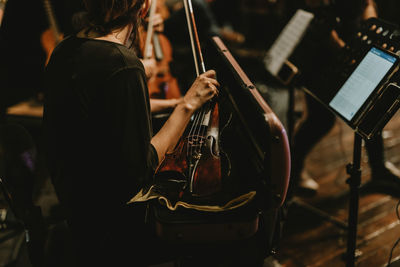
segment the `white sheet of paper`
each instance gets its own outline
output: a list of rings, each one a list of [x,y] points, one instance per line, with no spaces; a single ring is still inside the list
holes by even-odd
[[[303,10],[299,9],[284,28],[278,37],[268,51],[264,59],[265,67],[272,75],[276,76],[284,63],[290,56],[304,35],[310,23],[314,17],[314,14]]]

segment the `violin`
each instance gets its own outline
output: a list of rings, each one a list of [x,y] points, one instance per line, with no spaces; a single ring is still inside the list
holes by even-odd
[[[154,25],[153,18],[157,9],[162,10],[163,9],[161,5],[163,2],[153,0],[151,4],[149,15],[149,21],[147,29],[145,33],[143,31],[142,35],[145,36],[145,41],[142,49],[143,51],[143,58],[146,59],[155,58],[157,63],[157,71],[155,75],[149,79],[148,84],[150,98],[167,99],[180,98],[182,95],[176,78],[172,76],[169,66],[172,60],[172,47],[170,42],[166,36],[160,32],[154,31]]]
[[[219,148],[219,116],[218,103],[215,98],[206,103],[193,115],[192,119],[180,140],[175,148],[173,152],[168,152],[156,171],[155,176],[156,179],[173,181],[182,185],[179,193],[179,197],[189,196],[190,197],[208,197],[212,196],[220,191],[222,187],[221,155]],[[197,76],[206,71],[194,18],[192,5],[190,0],[185,0],[184,2],[190,37]]]

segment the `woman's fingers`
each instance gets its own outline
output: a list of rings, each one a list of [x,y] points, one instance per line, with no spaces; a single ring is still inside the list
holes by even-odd
[[[219,92],[216,85],[215,84],[214,85],[212,81],[208,81],[207,83],[207,87],[212,90],[209,91],[210,94],[212,94],[212,96],[218,95],[218,91]]]

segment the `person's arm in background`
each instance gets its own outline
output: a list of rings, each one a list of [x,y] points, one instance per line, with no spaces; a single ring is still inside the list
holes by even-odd
[[[183,98],[163,99],[150,98],[151,113],[155,113],[160,112],[172,109],[176,107],[177,105],[183,101]],[[156,61],[153,57],[148,59],[141,59],[142,62],[144,66],[147,79],[149,79],[153,76],[156,75],[157,69]]]
[[[361,15],[362,20],[366,20],[372,17],[376,17],[378,16],[377,12],[376,3],[372,0],[366,0],[365,6]],[[338,49],[344,48],[346,44],[345,41],[341,38],[336,30],[332,30],[330,34],[330,36],[333,46],[334,47]]]
[[[366,6],[362,15],[362,19],[365,20],[366,20],[372,17],[378,17],[377,9],[376,4],[374,0],[367,0]]]
[[[183,101],[183,98],[163,99],[150,98],[150,105],[152,113],[156,113],[173,109],[180,103]],[[143,65],[144,65],[146,76],[148,80],[157,75],[158,68],[157,66],[157,62],[155,58],[147,58],[145,59],[141,59]],[[163,32],[164,27],[163,20],[160,13],[156,13],[153,18],[154,27],[154,31],[159,32]]]
[[[2,22],[3,17],[6,4],[7,0],[0,0],[0,27]]]
[[[173,109],[180,103],[183,101],[183,98],[163,99],[150,98],[150,102],[151,112],[154,113],[160,112]]]

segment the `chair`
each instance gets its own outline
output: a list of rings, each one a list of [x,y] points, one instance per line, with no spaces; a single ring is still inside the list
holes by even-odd
[[[29,259],[33,267],[40,267],[44,266],[44,251],[46,236],[46,227],[40,207],[34,205],[32,196],[33,192],[35,177],[36,147],[31,136],[25,128],[17,124],[9,123],[0,125],[0,186],[2,191],[11,211],[15,217],[21,224],[26,236],[26,242]]]

